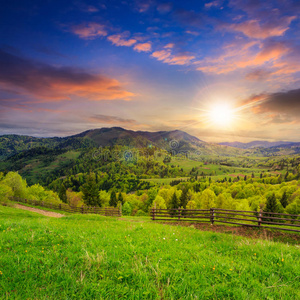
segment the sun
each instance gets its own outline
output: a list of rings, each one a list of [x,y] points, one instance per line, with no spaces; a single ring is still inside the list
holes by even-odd
[[[228,105],[224,104],[219,104],[215,106],[209,111],[209,118],[212,123],[220,127],[226,127],[230,126],[234,118],[234,112]]]

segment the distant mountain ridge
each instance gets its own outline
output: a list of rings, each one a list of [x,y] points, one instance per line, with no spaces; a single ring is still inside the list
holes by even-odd
[[[45,147],[49,149],[73,149],[95,147],[100,147],[120,145],[139,148],[153,146],[168,150],[189,150],[196,149],[204,146],[205,142],[180,130],[152,132],[127,130],[120,127],[114,127],[110,128],[104,128],[88,130],[75,135],[63,137],[38,138],[29,136],[13,135],[6,135],[0,136],[0,159],[4,159],[24,151],[27,151],[39,147]]]
[[[274,142],[262,141],[253,141],[246,143],[239,142],[235,141],[236,142],[225,142],[219,143],[219,145],[228,146],[243,149],[248,149],[261,147],[264,148],[278,147],[282,147],[286,146],[287,147],[292,147],[295,143],[295,145],[298,144],[293,142],[279,141]]]

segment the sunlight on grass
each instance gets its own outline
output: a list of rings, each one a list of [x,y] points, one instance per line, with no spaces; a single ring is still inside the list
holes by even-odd
[[[226,234],[199,231],[193,228],[184,228],[146,222],[139,223],[124,219],[120,221],[95,215],[73,215],[60,219],[48,218],[29,212],[6,207],[0,207],[0,292],[1,298],[24,299],[43,299],[47,297],[54,299],[210,299],[299,299],[300,254],[298,245],[294,246],[267,241],[253,240]]]

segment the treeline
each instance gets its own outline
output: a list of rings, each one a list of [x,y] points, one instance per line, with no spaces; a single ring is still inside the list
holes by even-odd
[[[33,185],[28,187],[26,180],[21,177],[17,172],[9,172],[5,175],[0,172],[0,203],[7,203],[11,197],[17,197],[25,199],[35,200],[42,201],[54,204],[58,204],[63,202],[59,198],[58,194],[51,190],[48,190],[38,184]]]
[[[149,186],[141,188],[134,192],[126,192],[127,185],[124,180],[123,191],[115,188],[109,189],[101,189],[99,185],[101,181],[105,182],[105,177],[97,179],[98,174],[92,172],[82,177],[82,181],[76,191],[69,187],[61,186],[58,193],[48,190],[37,184],[36,185],[28,186],[25,180],[17,173],[13,172],[7,174],[0,173],[0,198],[3,202],[13,196],[47,202],[56,203],[64,202],[74,206],[87,205],[105,207],[110,206],[115,207],[122,204],[123,213],[126,215],[130,214],[135,215],[146,215],[153,206],[157,208],[176,208],[181,207],[191,209],[206,209],[214,207],[218,208],[250,211],[257,211],[261,209],[270,212],[276,212],[294,214],[300,214],[300,181],[294,180],[287,182],[284,181],[280,182],[280,176],[274,177],[241,179],[234,182],[216,182],[206,178],[197,181],[192,178],[188,181],[179,183],[175,186],[168,185],[160,186]]]

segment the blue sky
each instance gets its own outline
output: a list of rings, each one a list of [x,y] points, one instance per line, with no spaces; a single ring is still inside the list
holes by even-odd
[[[1,24],[0,39],[0,134],[14,133],[38,136],[63,136],[94,128],[118,126],[134,130],[164,130],[181,129],[208,141],[247,141],[257,139],[300,141],[300,90],[299,83],[300,67],[299,22],[300,2],[288,0],[276,1],[245,1],[239,0],[221,1],[109,1],[8,1],[2,4],[0,15]],[[217,115],[222,122],[222,110],[227,117],[224,123],[215,121],[214,110],[221,111]]]

